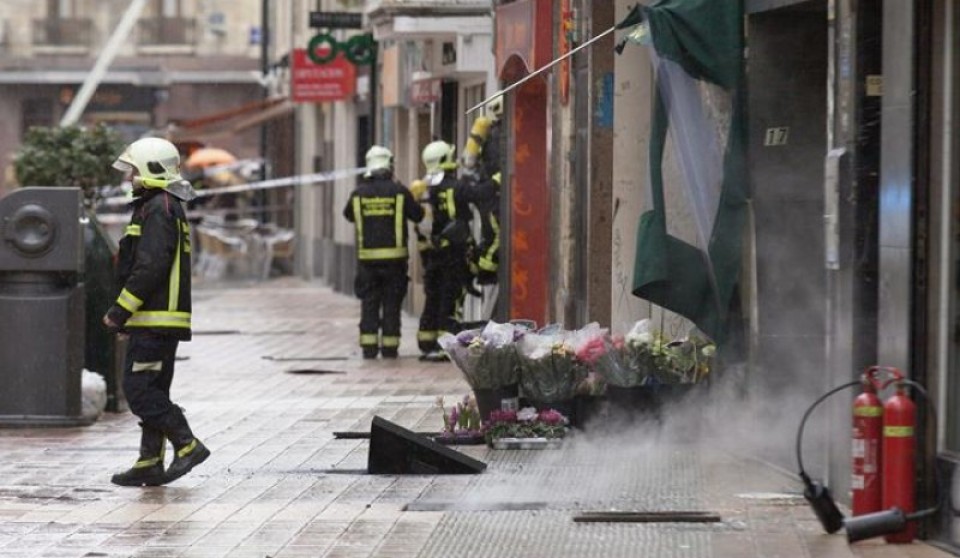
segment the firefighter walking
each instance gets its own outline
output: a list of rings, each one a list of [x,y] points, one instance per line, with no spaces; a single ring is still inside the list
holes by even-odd
[[[117,268],[118,283],[122,288],[116,301],[103,318],[104,325],[112,331],[129,334],[123,378],[123,389],[131,411],[140,418],[141,436],[139,460],[129,470],[113,475],[111,482],[123,486],[156,486],[176,480],[207,459],[211,453],[194,435],[181,408],[169,400],[178,343],[191,339],[191,260],[190,230],[182,204],[194,196],[192,187],[179,176],[179,152],[170,142],[157,138],[147,138],[131,143],[112,166],[124,172],[133,185],[132,218],[120,243]],[[164,469],[166,439],[172,443],[175,453],[169,468]]]
[[[457,333],[460,329],[463,300],[465,296],[465,287],[472,278],[469,271],[468,253],[472,240],[469,224],[472,216],[467,200],[456,176],[455,146],[439,140],[427,145],[421,154],[426,173],[423,183],[426,189],[421,199],[429,206],[431,215],[429,229],[419,231],[418,242],[424,269],[424,281],[425,301],[419,324],[418,343],[424,360],[445,360],[445,354],[440,350],[438,339],[444,332]]]
[[[358,264],[355,282],[355,294],[361,299],[360,344],[364,359],[374,359],[379,355],[385,358],[398,358],[401,329],[401,307],[407,291],[408,279],[408,220],[416,223],[422,220],[424,211],[407,189],[393,179],[393,155],[383,146],[372,146],[366,154],[367,170],[343,211],[344,217],[355,225]]]

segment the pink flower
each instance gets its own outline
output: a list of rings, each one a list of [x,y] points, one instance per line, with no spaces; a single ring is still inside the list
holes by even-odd
[[[539,420],[549,425],[554,426],[563,424],[566,422],[566,418],[558,411],[551,409],[546,409],[548,410],[541,411],[539,415]]]
[[[591,339],[582,345],[576,355],[579,360],[586,364],[591,364],[595,362],[606,352],[606,347],[602,337],[596,337]]]
[[[513,423],[517,422],[517,412],[510,410],[492,410],[490,414],[490,423],[494,424],[499,423]]]

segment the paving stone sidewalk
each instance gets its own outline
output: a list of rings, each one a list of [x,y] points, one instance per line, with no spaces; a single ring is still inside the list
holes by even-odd
[[[195,340],[182,345],[172,396],[185,408],[195,431],[214,452],[210,459],[187,476],[165,487],[134,489],[111,486],[109,475],[130,465],[136,456],[139,433],[136,418],[129,413],[109,414],[84,428],[0,430],[0,557],[273,557],[424,557],[838,557],[929,558],[949,555],[923,543],[895,547],[872,541],[849,547],[842,535],[824,536],[793,478],[763,464],[694,443],[696,436],[664,436],[648,426],[602,434],[591,427],[568,438],[560,450],[494,451],[478,445],[457,448],[490,465],[483,475],[417,476],[365,475],[368,441],[336,438],[333,431],[367,431],[375,414],[416,431],[438,431],[441,421],[435,398],[458,399],[469,389],[452,364],[420,363],[415,356],[415,319],[406,315],[399,361],[363,361],[356,346],[359,302],[319,285],[287,278],[254,285],[203,285],[195,291]],[[715,523],[574,523],[575,514],[600,510],[696,510],[716,512],[722,520]]]

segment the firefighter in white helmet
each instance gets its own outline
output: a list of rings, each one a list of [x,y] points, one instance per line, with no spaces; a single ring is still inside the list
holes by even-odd
[[[132,218],[120,243],[117,267],[118,283],[122,288],[115,302],[102,319],[110,330],[129,334],[123,378],[123,389],[131,411],[139,417],[141,429],[140,457],[131,469],[114,475],[111,480],[115,484],[125,486],[155,486],[176,480],[209,457],[210,452],[194,435],[180,407],[171,402],[170,392],[178,343],[191,339],[191,261],[190,229],[182,204],[195,196],[191,187],[180,175],[178,149],[168,141],[158,138],[145,138],[131,143],[112,165],[124,173],[133,185]],[[165,440],[170,440],[175,451],[169,468],[164,468]]]
[[[462,313],[462,303],[465,296],[465,277],[469,272],[467,268],[467,253],[472,242],[469,224],[472,214],[456,176],[456,149],[452,144],[440,140],[429,143],[421,152],[426,174],[424,180],[427,186],[424,199],[432,214],[430,231],[421,231],[418,239],[424,270],[425,302],[419,325],[418,342],[424,360],[444,360],[444,356],[437,342],[439,336],[446,332],[455,333],[459,332]]]
[[[355,280],[355,293],[362,300],[359,342],[364,359],[376,358],[378,354],[384,358],[398,358],[401,329],[401,307],[407,291],[408,279],[408,220],[417,223],[423,218],[424,211],[408,190],[393,178],[393,156],[389,149],[375,144],[366,153],[367,169],[343,211],[344,218],[355,224],[356,234],[357,272]]]

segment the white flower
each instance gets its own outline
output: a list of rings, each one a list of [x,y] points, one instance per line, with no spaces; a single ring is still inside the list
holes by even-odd
[[[533,407],[526,407],[517,412],[517,417],[518,421],[522,421],[526,422],[535,420],[538,416],[537,410]]]

